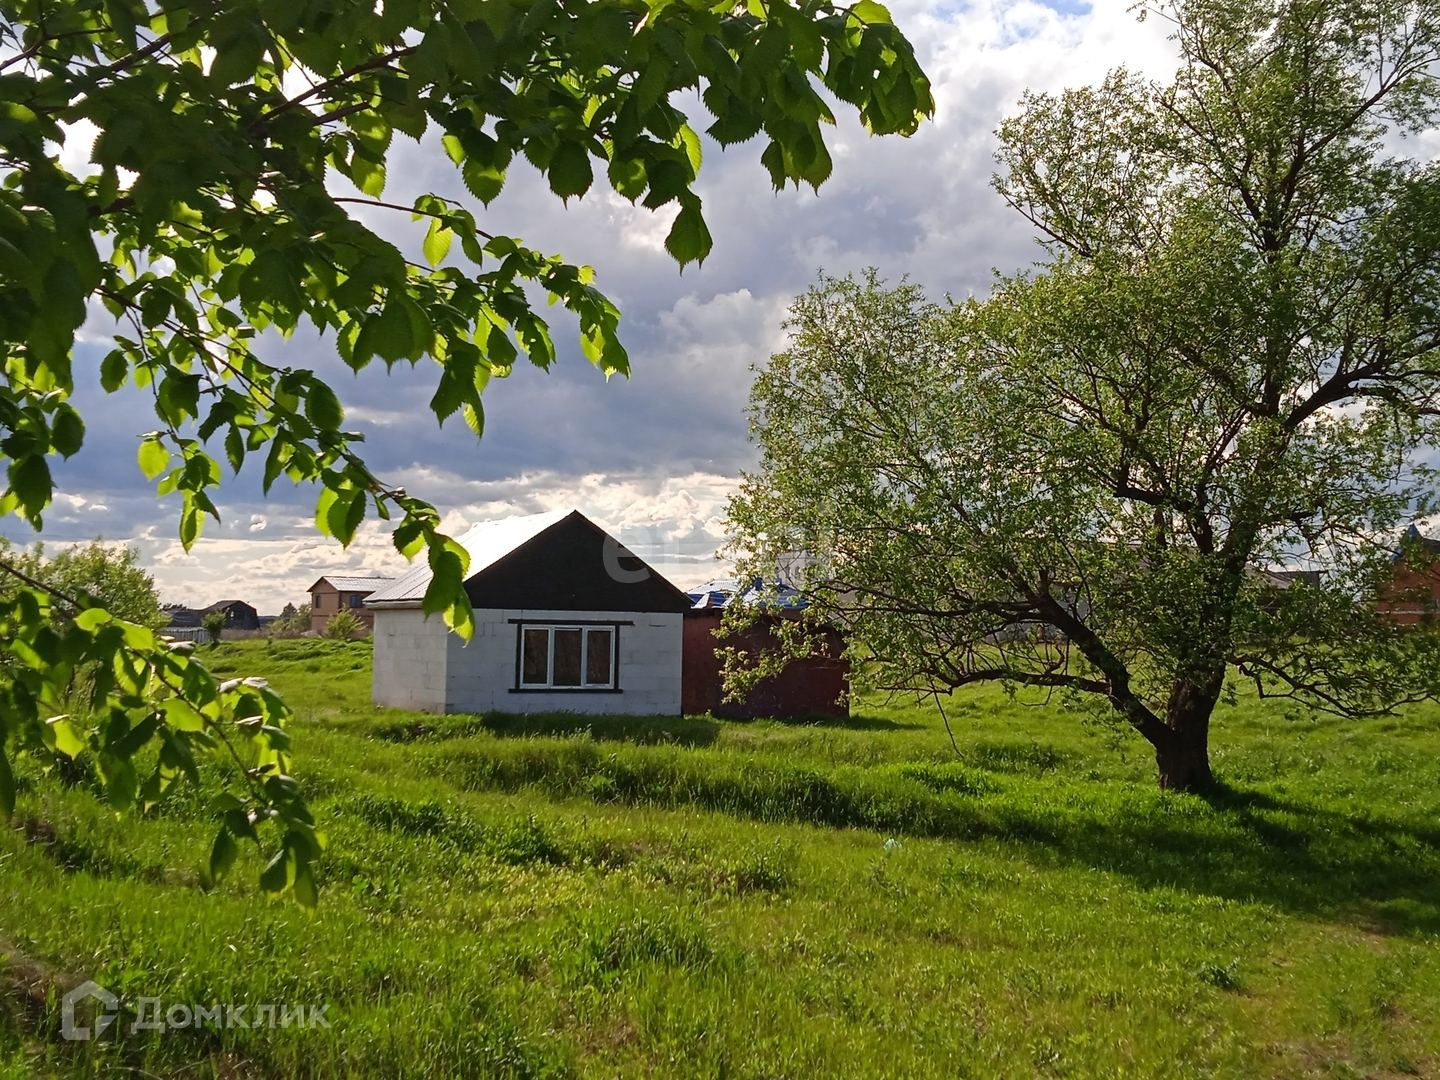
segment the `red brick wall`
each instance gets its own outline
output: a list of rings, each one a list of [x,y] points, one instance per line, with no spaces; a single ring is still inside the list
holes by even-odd
[[[778,677],[761,682],[741,703],[723,701],[722,665],[715,649],[732,645],[752,652],[769,646],[770,629],[764,620],[741,636],[720,640],[714,635],[721,622],[720,611],[686,612],[683,629],[682,676],[682,710],[687,714],[709,713],[727,719],[750,719],[758,717],[792,718],[814,713],[836,716],[848,715],[848,663],[841,658],[844,643],[838,634],[829,634],[830,657],[792,660]]]
[[[1413,625],[1427,618],[1434,618],[1440,605],[1440,561],[1421,566],[1414,565],[1408,556],[1403,555],[1396,559],[1391,580],[1377,597],[1376,610],[1385,621],[1401,625]]]

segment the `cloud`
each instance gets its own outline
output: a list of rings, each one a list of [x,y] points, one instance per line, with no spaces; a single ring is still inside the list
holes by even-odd
[[[566,475],[547,470],[494,481],[477,480],[434,466],[417,466],[400,473],[402,483],[429,494],[448,509],[442,524],[454,534],[489,519],[578,507],[678,585],[689,586],[723,575],[727,567],[713,556],[724,537],[724,503],[736,485],[732,476],[697,473],[665,478],[652,473]],[[395,551],[381,522],[365,522],[348,549],[318,535],[307,516],[291,515],[278,519],[262,519],[202,540],[187,554],[178,540],[151,529],[130,540],[158,582],[164,601],[204,605],[223,598],[244,598],[265,613],[277,613],[285,604],[306,602],[305,587],[323,574],[396,576],[408,569],[405,560]],[[239,516],[222,507],[227,519]]]
[[[349,425],[366,433],[366,459],[382,476],[434,501],[452,526],[500,515],[577,505],[683,585],[718,574],[712,555],[724,536],[723,505],[741,470],[755,461],[745,415],[752,367],[785,344],[781,324],[789,301],[824,270],[841,274],[874,266],[891,281],[907,275],[934,295],[984,292],[996,267],[1012,271],[1042,257],[1031,229],[990,190],[995,127],[1027,88],[1042,91],[1095,82],[1118,63],[1161,78],[1174,69],[1175,53],[1159,20],[1137,23],[1126,0],[973,0],[898,0],[889,7],[914,43],[935,88],[937,116],[912,139],[870,138],[844,106],[831,136],[834,174],[821,190],[771,191],[757,140],[723,151],[707,139],[699,189],[716,246],[704,265],[679,272],[662,248],[674,208],[652,214],[601,188],[565,207],[518,161],[505,192],[488,208],[473,205],[435,139],[397,142],[387,199],[402,203],[430,190],[471,204],[481,227],[596,266],[598,283],[620,306],[634,375],[607,381],[579,355],[572,318],[551,308],[560,359],[548,374],[523,365],[486,389],[486,436],[478,443],[458,419],[439,429],[426,408],[439,372],[431,361],[352,374],[335,358],[331,339],[266,336],[259,347],[274,362],[313,369],[332,381],[347,409]],[[98,388],[97,366],[109,347],[104,309],[96,307],[76,352],[77,402],[88,424],[85,449],[53,467],[65,494],[46,516],[46,540],[132,539],[169,599],[199,603],[236,595],[274,612],[323,572],[396,572],[404,566],[378,524],[368,523],[348,550],[318,536],[312,526],[314,487],[280,481],[267,496],[260,489],[255,463],[221,487],[220,514],[188,556],[174,539],[179,508],[173,498],[157,501],[134,465],[138,436],[156,425],[145,394],[106,396]],[[409,215],[366,210],[365,220],[394,240],[416,246]],[[83,161],[91,132],[76,130],[66,146],[67,161]],[[12,518],[0,522],[0,533],[29,540],[29,529]],[[681,104],[699,121],[703,112],[693,98]]]

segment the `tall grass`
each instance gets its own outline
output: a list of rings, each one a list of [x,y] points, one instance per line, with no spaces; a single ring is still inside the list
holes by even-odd
[[[709,718],[431,717],[370,706],[365,644],[307,640],[220,644],[209,659],[227,673],[267,675],[296,704],[298,761],[329,838],[321,910],[314,918],[255,891],[253,854],[219,889],[205,885],[205,792],[185,793],[139,823],[119,820],[88,793],[85,778],[26,774],[16,827],[0,834],[0,1003],[0,1080],[31,1075],[275,1077],[1252,1077],[1440,1075],[1440,734],[1436,711],[1348,726],[1243,700],[1216,720],[1217,767],[1227,786],[1211,801],[1156,792],[1145,747],[1119,729],[1000,694],[972,693],[950,707],[960,745],[956,756],[936,716],[921,707],[873,704],[848,721],[726,723]],[[98,1045],[60,1040],[58,994],[90,977],[134,1002],[324,1004],[331,1027],[130,1032]]]

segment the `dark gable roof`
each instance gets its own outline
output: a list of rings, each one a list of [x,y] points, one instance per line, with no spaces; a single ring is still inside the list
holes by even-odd
[[[543,610],[678,613],[688,610],[694,601],[621,545],[581,513],[574,511],[486,566],[466,581],[466,590],[474,607]],[[613,545],[607,561],[620,572],[618,581],[607,567],[606,541]]]

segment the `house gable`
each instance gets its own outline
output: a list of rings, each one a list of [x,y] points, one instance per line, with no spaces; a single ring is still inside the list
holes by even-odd
[[[476,573],[464,585],[474,608],[582,611],[685,612],[692,604],[690,598],[577,511],[567,516]]]

